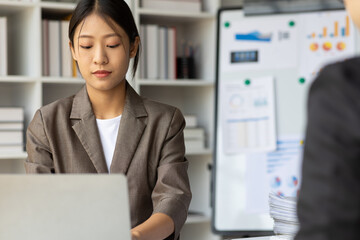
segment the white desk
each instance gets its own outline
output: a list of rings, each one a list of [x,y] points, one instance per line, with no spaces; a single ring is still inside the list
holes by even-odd
[[[232,239],[235,240],[242,240],[240,239],[245,240],[272,240],[271,237],[253,237],[251,238],[246,238]]]
[[[248,238],[244,238],[232,239],[235,240],[287,240],[291,239],[289,237],[273,236],[269,236],[265,237],[256,237]]]

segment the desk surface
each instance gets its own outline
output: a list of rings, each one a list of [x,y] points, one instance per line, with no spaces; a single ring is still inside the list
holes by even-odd
[[[246,238],[232,239],[235,240],[290,240],[291,238],[283,236],[284,237],[280,236],[269,236],[265,237],[260,237]]]
[[[271,237],[254,237],[252,238],[246,238],[232,239],[235,240],[242,240],[240,239],[245,240],[272,240]],[[273,238],[274,240],[274,237]]]

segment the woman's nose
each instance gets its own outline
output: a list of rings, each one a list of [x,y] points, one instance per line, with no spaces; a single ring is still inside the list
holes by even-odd
[[[109,63],[108,62],[108,60],[107,55],[105,49],[102,48],[104,47],[97,47],[95,51],[94,59],[94,63],[100,65]]]

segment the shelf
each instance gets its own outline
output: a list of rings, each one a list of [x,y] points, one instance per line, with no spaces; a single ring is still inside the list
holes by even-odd
[[[190,151],[186,151],[185,155],[189,156],[204,155],[212,155],[213,153],[211,149],[202,149],[204,150]]]
[[[36,82],[36,78],[32,77],[23,76],[9,75],[7,76],[0,76],[0,83],[29,83]]]
[[[15,13],[25,9],[28,9],[35,6],[35,4],[31,2],[24,2],[6,1],[0,1],[0,14],[6,14],[7,15]]]
[[[184,79],[168,80],[154,80],[140,79],[136,82],[140,85],[138,86],[192,86],[190,87],[197,86],[206,86],[213,87],[214,85],[214,83],[209,81],[205,81],[200,79],[194,79],[188,80]]]
[[[177,11],[161,10],[153,9],[139,8],[138,11],[140,17],[155,19],[162,20],[178,22],[184,22],[189,21],[187,22],[202,20],[211,20],[216,18],[216,15],[214,14],[203,12],[197,13],[182,11]]]
[[[20,12],[26,11],[30,9],[31,10],[35,5],[34,3],[28,2],[20,2],[6,1],[2,1],[0,0],[0,15],[3,16],[8,16],[19,13]]]
[[[211,218],[207,216],[192,214],[189,214],[185,223],[186,224],[203,223],[208,223],[212,220],[209,219]]]
[[[50,10],[52,9],[57,11],[55,12],[58,12],[62,10],[66,11],[73,10],[75,9],[76,5],[76,3],[71,3],[53,2],[41,2],[40,4],[41,8]]]
[[[0,152],[0,160],[9,159],[25,159],[27,157],[27,153],[25,152],[21,152],[17,153],[17,152],[12,153],[10,152],[6,153],[4,152]]]
[[[42,77],[41,80],[42,83],[46,83],[63,84],[83,84],[86,82],[81,78],[63,77]]]

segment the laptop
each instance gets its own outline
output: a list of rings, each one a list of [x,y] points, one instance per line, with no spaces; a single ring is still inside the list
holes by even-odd
[[[72,175],[58,174],[56,175],[0,175],[0,239],[9,240],[95,240],[103,239],[110,240],[131,240],[130,231],[130,215],[127,183],[124,175],[105,175],[100,174],[88,175]]]

